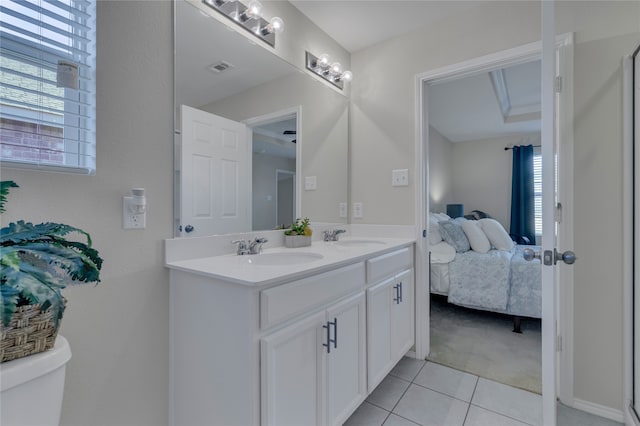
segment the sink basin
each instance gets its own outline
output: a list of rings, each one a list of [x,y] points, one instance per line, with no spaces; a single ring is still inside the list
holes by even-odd
[[[289,265],[310,263],[321,259],[325,256],[321,254],[305,252],[293,252],[289,253],[285,252],[279,252],[277,253],[265,253],[258,255],[241,256],[237,257],[241,262],[253,265],[268,266]]]
[[[384,241],[367,239],[347,239],[345,240],[340,240],[333,243],[336,245],[348,247],[362,247],[378,245],[383,245],[387,244]]]

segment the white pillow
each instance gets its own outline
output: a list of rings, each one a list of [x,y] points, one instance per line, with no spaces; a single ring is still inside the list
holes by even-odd
[[[478,221],[481,228],[495,249],[510,251],[514,246],[514,242],[501,224],[494,219],[484,218]]]
[[[473,220],[466,220],[461,223],[462,228],[466,235],[469,241],[472,250],[481,253],[487,253],[491,248],[491,244],[489,240],[481,228],[478,222]]]
[[[439,243],[443,240],[438,222],[438,219],[434,215],[430,215],[429,220],[429,241],[430,245],[435,245]]]

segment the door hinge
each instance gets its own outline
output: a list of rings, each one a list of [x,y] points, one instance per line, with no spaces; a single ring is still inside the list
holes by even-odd
[[[556,351],[558,352],[562,352],[563,348],[563,342],[562,337],[561,335],[557,335],[556,347]]]
[[[562,76],[556,76],[555,78],[554,87],[555,93],[560,93],[562,92],[562,88],[563,82]]]

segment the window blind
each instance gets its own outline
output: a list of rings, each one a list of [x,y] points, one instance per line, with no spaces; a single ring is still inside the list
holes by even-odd
[[[533,159],[534,188],[534,196],[535,224],[535,235],[542,235],[542,155],[539,153],[535,153]]]
[[[94,174],[96,167],[95,130],[95,1],[79,0],[3,0],[0,4],[0,158],[3,166],[34,168],[44,170]]]

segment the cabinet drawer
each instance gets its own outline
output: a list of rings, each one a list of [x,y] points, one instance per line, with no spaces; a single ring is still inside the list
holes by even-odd
[[[370,284],[404,270],[413,266],[413,253],[410,247],[407,247],[402,249],[373,258],[366,261],[367,282]]]
[[[271,288],[260,292],[260,328],[266,328],[276,323],[307,311],[312,308],[340,297],[360,288],[365,285],[365,265],[361,262],[349,266]]]

